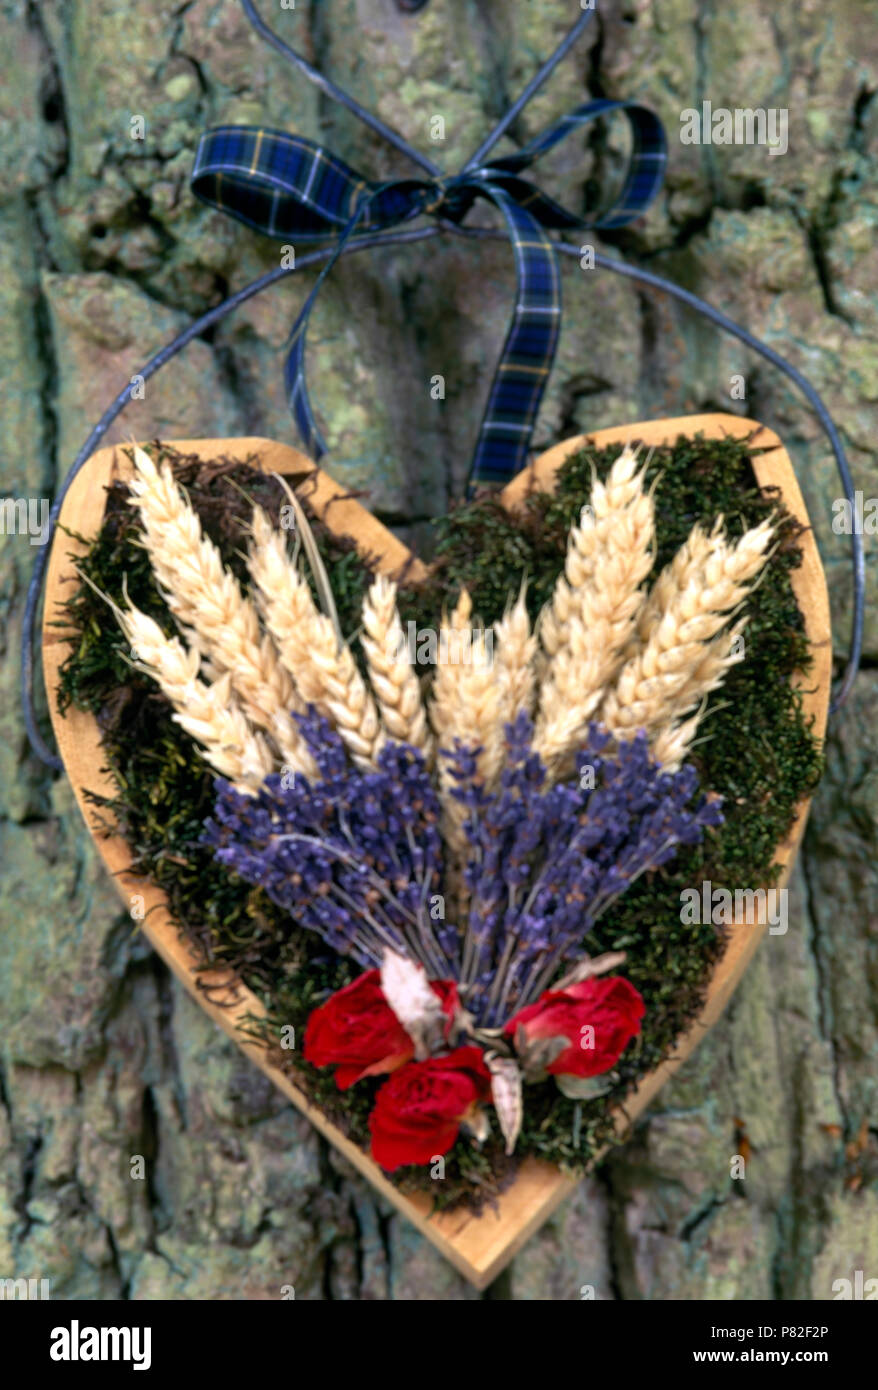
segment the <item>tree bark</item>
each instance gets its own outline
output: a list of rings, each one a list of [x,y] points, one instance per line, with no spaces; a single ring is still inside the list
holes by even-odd
[[[185,997],[137,936],[101,868],[63,777],[52,778],[27,750],[17,696],[21,605],[35,549],[22,535],[4,537],[0,562],[5,637],[0,662],[0,1276],[49,1277],[55,1299],[272,1298],[409,1299],[480,1298],[356,1176]],[[847,708],[831,721],[827,765],[791,892],[789,933],[767,939],[729,1011],[643,1122],[526,1247],[485,1298],[544,1299],[831,1299],[834,1278],[878,1275],[878,885],[876,870],[878,644],[872,570],[864,669]],[[48,499],[103,408],[174,331],[252,277],[279,264],[281,248],[199,204],[187,188],[198,133],[212,122],[263,122],[323,141],[371,179],[414,172],[256,40],[235,0],[0,0],[3,47],[0,114],[0,380],[4,496]],[[813,380],[843,429],[858,489],[877,495],[878,291],[874,250],[878,216],[878,37],[859,0],[611,2],[511,133],[519,143],[590,95],[637,97],[660,113],[671,137],[667,187],[645,224],[591,243],[692,287],[789,357]],[[330,441],[329,469],[410,540],[459,491],[513,300],[510,248],[439,240],[342,262],[322,291],[309,339],[309,380]],[[576,262],[565,268],[564,335],[534,444],[632,419],[735,408],[776,428],[793,457],[828,570],[838,653],[846,646],[852,609],[847,537],[832,531],[839,485],[818,424],[778,373],[678,305]],[[453,173],[563,34],[573,7],[560,0],[436,0],[408,17],[390,0],[301,0],[293,11],[263,6],[271,23],[335,80]],[[283,341],[314,279],[306,272],[255,299],[149,383],[107,439],[258,434],[297,443],[282,389]],[[709,99],[714,107],[788,110],[789,150],[681,143],[681,113]],[[614,125],[607,140],[574,138],[533,174],[540,186],[576,210],[619,170],[624,137]],[[730,1177],[736,1154],[746,1159],[745,1179]],[[430,396],[435,376],[445,377],[445,400]]]

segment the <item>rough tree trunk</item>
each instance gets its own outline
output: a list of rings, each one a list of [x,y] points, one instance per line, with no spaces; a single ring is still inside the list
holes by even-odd
[[[94,853],[63,777],[52,779],[27,752],[17,702],[20,615],[34,549],[14,535],[0,549],[3,630],[0,743],[0,1274],[49,1277],[57,1298],[276,1298],[291,1283],[298,1298],[426,1299],[479,1297],[335,1156],[186,998],[134,933]],[[767,940],[728,1014],[635,1133],[568,1202],[485,1297],[575,1300],[589,1283],[600,1299],[830,1298],[833,1278],[878,1272],[878,898],[875,859],[878,625],[870,602],[865,668],[846,711],[833,720],[828,764],[792,890],[790,932]],[[186,185],[199,130],[216,121],[266,122],[320,138],[372,178],[411,171],[345,114],[333,109],[252,35],[235,0],[0,0],[0,379],[3,495],[48,498],[100,411],[175,329],[278,260],[279,248],[196,203]],[[616,250],[700,291],[807,371],[843,427],[858,488],[877,493],[878,279],[875,272],[878,37],[859,0],[604,1],[599,19],[514,132],[518,141],[591,94],[638,96],[660,112],[672,137],[668,187],[646,228],[612,238]],[[331,435],[330,471],[369,490],[374,509],[410,537],[458,488],[511,305],[509,248],[439,242],[352,260],[336,269],[314,316],[309,358],[314,395]],[[737,408],[775,427],[792,453],[828,568],[839,652],[845,648],[851,611],[847,540],[831,531],[838,482],[817,422],[776,372],[687,312],[577,263],[565,270],[566,327],[537,442],[653,415]],[[331,75],[453,172],[562,34],[577,7],[566,0],[435,0],[415,19],[403,19],[392,0],[303,0],[291,11],[264,2],[269,19]],[[151,382],[109,438],[260,433],[296,442],[281,388],[281,347],[310,279],[307,274],[253,301]],[[789,151],[681,144],[680,111],[707,98],[717,107],[788,107]],[[590,173],[613,167],[612,149],[574,141],[536,174],[542,186],[579,208]],[[750,1145],[745,1182],[730,1180],[730,1159]],[[729,399],[733,375],[745,376],[746,401]],[[430,379],[445,376],[446,401],[431,400]],[[445,141],[431,141],[433,116],[445,118]],[[130,1177],[135,1155],[146,1158],[144,1181]]]

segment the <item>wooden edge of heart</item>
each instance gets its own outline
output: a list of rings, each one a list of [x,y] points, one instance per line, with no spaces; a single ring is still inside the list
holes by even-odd
[[[79,807],[126,905],[136,893],[143,898],[145,916],[141,925],[150,942],[196,1000],[328,1140],[480,1290],[487,1286],[579,1181],[546,1162],[527,1158],[509,1187],[479,1216],[462,1209],[431,1214],[431,1199],[425,1194],[403,1195],[370,1158],[329,1121],[267,1057],[263,1048],[238,1031],[246,1019],[264,1016],[265,1010],[254,994],[225,976],[199,973],[197,953],[181,939],[160,888],[132,873],[130,848],[120,836],[100,838],[101,814],[85,799],[86,790],[111,797],[116,787],[103,766],[99,730],[94,716],[71,707],[63,717],[58,710],[58,671],[68,651],[69,633],[57,627],[58,609],[76,581],[75,560],[84,547],[60,531],[55,537],[48,570],[43,631],[43,669],[54,731]],[[651,446],[701,432],[708,438],[754,436],[754,445],[769,450],[752,461],[760,487],[779,487],[788,510],[809,527],[806,509],[788,456],[776,435],[752,420],[725,414],[706,414],[627,425],[568,440],[542,454],[502,492],[509,509],[519,507],[532,490],[550,488],[563,459],[587,442],[600,447],[637,439]],[[309,474],[299,488],[335,534],[350,534],[384,573],[418,579],[425,567],[356,500],[297,450],[266,439],[244,439],[170,441],[172,448],[210,460],[220,453],[243,460],[257,456],[264,472]],[[620,1138],[689,1055],[725,1008],[766,930],[765,913],[753,924],[741,923],[728,929],[728,944],[711,977],[702,1010],[662,1064],[644,1078],[617,1113],[616,1126]],[[807,628],[814,664],[802,686],[804,714],[813,717],[815,734],[823,738],[828,710],[832,660],[829,603],[823,571],[811,528],[801,537],[802,565],[792,572],[792,582]],[[104,487],[113,479],[130,476],[131,466],[118,445],[97,451],[74,480],[61,511],[61,524],[79,535],[94,536],[104,515]],[[811,802],[804,801],[786,841],[777,850],[781,886],[787,883]]]

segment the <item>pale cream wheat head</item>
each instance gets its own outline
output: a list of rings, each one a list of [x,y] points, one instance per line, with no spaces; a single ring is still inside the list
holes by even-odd
[[[312,704],[333,724],[354,759],[362,766],[374,766],[381,739],[381,727],[376,707],[347,643],[340,642],[331,619],[317,609],[306,580],[287,553],[285,538],[272,525],[262,509],[255,508],[252,526],[253,541],[249,554],[249,569],[256,585],[266,625],[275,642],[283,667],[292,679],[302,701]]]
[[[170,609],[183,631],[196,633],[198,650],[207,658],[212,673],[229,675],[232,687],[250,721],[264,730],[273,739],[282,761],[294,771],[308,771],[311,764],[301,735],[290,714],[298,706],[292,682],[281,662],[271,637],[261,631],[257,611],[223,563],[218,548],[203,534],[199,519],[177,486],[167,465],[158,470],[144,451],[134,447],[136,474],[130,486],[143,523],[145,542],[155,574]]]
[[[383,576],[378,576],[371,585],[363,602],[361,643],[366,657],[370,685],[377,701],[382,727],[388,736],[417,748],[427,756],[430,751],[430,740],[418,677],[411,661],[396,601],[397,589],[395,583]]]
[[[194,650],[187,651],[178,637],[168,638],[154,620],[131,604],[126,610],[116,610],[119,623],[132,649],[137,665],[153,678],[174,708],[173,718],[194,739],[206,761],[218,772],[244,790],[256,791],[269,773],[275,770],[274,761],[263,736],[251,727],[231,691],[229,674],[208,685],[199,675],[199,653]]]
[[[711,689],[716,688],[739,655],[731,650],[741,628],[722,634],[731,612],[746,598],[750,585],[765,564],[773,527],[769,520],[747,532],[735,546],[719,535],[690,537],[688,557],[675,568],[673,562],[663,577],[663,610],[645,640],[628,660],[600,708],[600,719],[616,737],[630,737],[643,727],[653,741],[676,724]]]
[[[570,531],[564,572],[539,622],[540,637],[548,658],[543,669],[534,746],[553,776],[561,773],[621,664],[646,596],[641,587],[653,564],[654,514],[652,495],[644,490],[644,469],[637,470],[635,454],[626,448],[612,467],[606,484],[594,483],[591,507],[584,508],[579,525]]]

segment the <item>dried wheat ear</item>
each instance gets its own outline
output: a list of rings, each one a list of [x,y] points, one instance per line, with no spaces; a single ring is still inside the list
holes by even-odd
[[[194,647],[186,648],[179,638],[168,638],[153,619],[130,604],[118,613],[120,625],[130,644],[135,663],[153,678],[174,707],[174,719],[198,744],[206,761],[218,772],[246,791],[256,791],[269,773],[275,769],[275,760],[263,735],[252,727],[233,694],[228,673],[209,683],[199,676],[200,654]]]
[[[487,788],[496,785],[503,767],[505,725],[524,709],[535,719],[534,745],[552,777],[566,776],[589,721],[600,720],[618,740],[645,729],[657,759],[672,769],[690,752],[709,695],[743,654],[744,616],[734,619],[767,559],[774,526],[767,520],[732,544],[718,521],[710,535],[698,526],[648,590],[644,584],[654,562],[654,508],[637,455],[626,446],[603,483],[594,480],[591,498],[569,536],[563,573],[531,632],[523,589],[498,623],[488,630],[475,618],[467,591],[442,619],[428,711],[404,638],[394,583],[379,576],[367,592],[362,611],[362,641],[369,681],[364,680],[334,614],[319,610],[299,559],[260,507],[253,512],[248,559],[255,600],[241,592],[167,468],[158,468],[137,448],[131,500],[139,507],[152,568],[189,649],[148,629],[130,607],[125,630],[211,764],[251,787],[266,765],[316,774],[292,713],[312,704],[331,721],[357,764],[373,766],[385,738],[406,741],[431,757],[435,748],[452,749],[458,741],[477,750],[477,771]],[[452,855],[464,853],[463,814],[444,758],[435,766],[443,808],[443,830]],[[313,568],[320,564],[304,513],[295,505]]]
[[[577,740],[618,671],[635,628],[645,596],[641,587],[653,564],[654,516],[652,497],[644,488],[645,468],[638,468],[636,454],[626,447],[613,466],[605,484],[594,481],[590,506],[583,509],[579,524],[570,531],[564,570],[540,619],[539,630],[545,658],[534,746],[551,772],[563,770]]]
[[[363,608],[364,642],[374,696],[360,674],[349,644],[339,638],[335,617],[319,611],[300,566],[288,551],[287,538],[257,506],[252,519],[248,560],[255,598],[248,597],[227,569],[167,466],[157,467],[143,450],[135,446],[131,501],[138,508],[153,573],[183,638],[169,641],[153,623],[146,641],[148,619],[131,605],[118,616],[127,636],[137,630],[139,659],[174,705],[177,716],[213,767],[247,787],[257,786],[269,772],[283,769],[316,777],[316,768],[293,716],[311,703],[334,724],[355,762],[372,767],[385,737],[403,738],[428,752],[429,740],[419,684],[404,645],[394,586],[384,579],[373,583]],[[302,511],[298,509],[300,527],[309,525]],[[229,719],[240,736],[235,744]]]
[[[310,761],[290,712],[304,708],[270,635],[262,631],[257,610],[251,600],[245,596],[235,577],[224,567],[217,547],[203,533],[198,517],[176,483],[167,464],[158,469],[142,449],[134,447],[135,475],[131,483],[131,502],[139,509],[145,543],[156,580],[184,638],[200,656],[206,674],[213,677],[227,675],[232,690],[252,728],[262,730],[280,762],[307,771]]]

